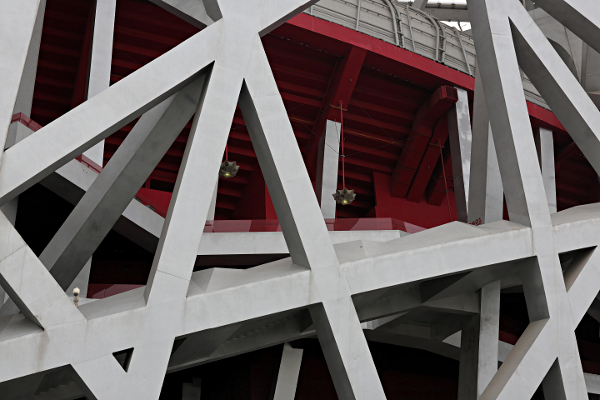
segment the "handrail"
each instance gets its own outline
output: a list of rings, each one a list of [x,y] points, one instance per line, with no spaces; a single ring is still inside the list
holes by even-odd
[[[454,28],[446,25],[425,11],[411,7],[408,3],[401,3],[395,0],[366,0],[369,4],[373,3],[383,10],[379,12],[373,11],[361,0],[321,0],[305,11],[316,17],[357,30],[436,61],[474,77],[475,69],[469,59],[476,57],[472,39],[466,34],[461,34]],[[547,109],[548,107],[534,88],[526,89],[526,99]],[[373,13],[378,19],[362,18],[362,13]],[[392,30],[388,26],[389,20],[388,15],[385,11],[389,7],[391,12]],[[403,17],[407,17],[408,29],[404,27]],[[408,46],[407,39],[411,39],[412,47]],[[435,46],[430,42],[429,37],[435,40]],[[417,52],[417,41],[420,46]]]
[[[359,26],[361,10],[361,0],[358,0],[357,12],[356,23],[356,28],[354,28],[358,31],[359,30]]]
[[[393,29],[394,29],[395,43],[397,46],[401,46],[400,45],[397,26],[396,11],[395,7],[391,4],[390,0],[384,0],[390,9],[391,14],[392,18]]]
[[[463,43],[460,32],[455,28],[454,27],[455,32],[457,35],[459,40],[465,61],[468,70],[468,74],[471,76],[473,76],[469,61],[467,57],[466,50]]]
[[[417,8],[415,8],[411,6],[406,6],[408,11],[408,7],[419,13],[429,20],[434,27],[435,27],[436,33],[436,42],[435,57],[434,59],[441,62],[440,57],[439,39],[440,37],[440,28],[430,14]]]
[[[447,39],[445,30],[440,24],[439,20],[436,20],[437,23],[440,28],[441,32],[441,35],[444,42],[443,43],[442,54],[441,59],[441,63],[445,63],[445,59],[447,48]]]
[[[408,23],[411,36],[411,40],[413,49],[413,52],[416,52],[415,40],[414,33],[412,27],[412,23],[410,13],[410,7],[407,3],[406,7],[406,11],[408,19]]]

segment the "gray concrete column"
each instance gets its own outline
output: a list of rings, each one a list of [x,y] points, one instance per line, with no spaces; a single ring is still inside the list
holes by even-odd
[[[475,315],[470,318],[463,326],[461,337],[460,364],[459,367],[459,377],[458,400],[477,400],[477,394],[478,361],[479,343],[479,333],[480,325],[479,316]]]
[[[550,213],[557,213],[556,185],[555,172],[554,151],[553,132],[544,128],[538,128],[534,130],[534,136],[540,165]]]
[[[324,219],[334,219],[336,216],[336,203],[332,195],[337,191],[339,156],[339,151],[341,132],[341,123],[327,120],[323,133],[320,139],[318,151],[316,191],[323,215]]]
[[[96,7],[91,48],[91,52],[87,96],[88,100],[110,86],[110,80],[113,46],[114,26],[115,22],[116,0],[96,0]],[[101,141],[83,154],[102,167],[103,162],[104,141]]]
[[[468,206],[469,180],[471,164],[471,157],[472,137],[468,97],[467,91],[457,88],[459,101],[456,104],[448,113],[448,118],[449,140],[451,149],[454,187],[458,221],[464,222],[468,222],[467,210]]]
[[[193,383],[183,383],[182,392],[182,400],[201,400],[201,378],[193,378]]]
[[[498,370],[499,332],[500,298],[501,282],[497,281],[482,287],[480,294],[480,304],[478,356],[477,383],[477,391],[476,398],[479,398]]]
[[[288,343],[284,344],[281,362],[276,384],[273,400],[294,400],[296,391],[303,353],[303,349],[293,349]]]
[[[468,212],[468,222],[477,225],[503,220],[503,190],[499,167],[490,124],[488,110],[483,91],[481,78],[478,67],[476,74],[472,139],[472,161],[470,167],[470,176]],[[477,321],[472,321],[471,333],[463,331],[463,335],[467,334],[467,343],[471,344],[465,349],[461,349],[461,358],[463,352],[468,353],[463,357],[471,363],[469,367],[465,367],[462,377],[468,387],[462,390],[465,395],[464,399],[474,399],[478,398],[494,376],[498,367],[498,341],[499,329],[500,281],[496,281],[483,287],[480,292],[480,314]],[[472,347],[474,334],[478,336],[477,347],[474,357]],[[477,373],[472,379],[464,375],[470,373],[474,368]]]
[[[473,112],[473,120],[471,162],[469,192],[468,222],[475,225],[502,220],[503,216],[503,188],[498,161],[493,139],[489,116],[479,72],[479,67],[476,71],[475,93]]]

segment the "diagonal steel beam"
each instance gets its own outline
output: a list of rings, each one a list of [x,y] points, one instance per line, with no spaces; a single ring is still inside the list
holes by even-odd
[[[351,297],[350,289],[340,270],[337,258],[299,150],[296,146],[285,145],[294,141],[294,134],[272,73],[261,72],[269,69],[267,57],[262,46],[256,49],[240,100],[240,106],[283,231],[293,263],[311,269],[312,281],[311,293],[319,297],[321,303],[311,307],[310,311],[339,397],[351,399],[383,399],[385,396],[355,309]]]
[[[203,74],[180,92],[161,103],[141,117],[111,160],[103,170],[40,255],[40,259],[63,288],[68,288],[81,269],[119,218],[134,196],[196,111],[205,78]]]
[[[216,23],[184,42],[169,52],[148,64],[45,127],[6,151],[0,172],[0,203],[5,203],[97,143],[183,88],[197,77],[202,70],[215,60],[218,38],[221,34],[222,23]]]
[[[513,351],[518,347],[527,354],[534,354],[550,347],[555,353],[548,352],[542,357],[534,357],[538,366],[535,375],[526,380],[522,379],[532,367],[522,358],[516,357],[507,359],[481,396],[485,399],[503,399],[514,398],[518,389],[533,393],[542,380],[546,399],[578,399],[586,394],[585,384],[574,333],[575,327],[571,308],[566,306],[568,298],[554,241],[552,225],[526,105],[522,89],[519,61],[525,70],[528,60],[517,59],[520,35],[530,36],[540,32],[526,12],[516,0],[502,1],[488,0],[484,2],[469,1],[469,8],[472,18],[487,106],[495,111],[490,116],[509,213],[512,220],[532,226],[535,261],[523,267],[521,272],[531,326],[545,320],[549,334],[529,342],[522,337]],[[574,103],[563,101],[563,107],[577,107],[582,104],[579,97]],[[548,43],[536,44],[540,50]]]
[[[3,151],[12,117],[17,100],[20,87],[32,38],[40,4],[45,5],[39,0],[5,0],[0,5],[0,52],[3,56],[0,60],[0,87],[2,87],[2,94],[0,98],[0,143],[2,147],[0,151],[0,158]]]

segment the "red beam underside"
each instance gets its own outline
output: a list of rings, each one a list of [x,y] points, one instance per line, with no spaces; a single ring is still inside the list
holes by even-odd
[[[422,159],[430,144],[435,124],[458,100],[458,93],[455,87],[442,86],[431,95],[420,108],[416,116],[409,136],[401,154],[391,179],[391,192],[392,196],[402,198],[406,197]]]

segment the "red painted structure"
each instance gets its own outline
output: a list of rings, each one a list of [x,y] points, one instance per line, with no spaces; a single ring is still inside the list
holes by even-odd
[[[453,205],[452,170],[449,151],[445,113],[452,104],[452,94],[439,104],[439,110],[428,110],[431,95],[455,86],[467,89],[472,99],[474,81],[472,77],[409,51],[347,28],[306,15],[301,14],[262,39],[309,172],[315,181],[318,141],[327,119],[339,119],[339,110],[331,107],[342,101],[344,105],[347,186],[357,192],[357,199],[352,205],[338,208],[337,218],[381,216],[403,219],[403,215],[420,216],[424,219],[407,221],[420,226],[432,226],[449,220],[428,216],[446,213],[438,210],[446,206],[446,184]],[[83,101],[87,73],[93,2],[89,0],[48,0],[31,120],[45,125]],[[135,0],[118,0],[111,81],[115,83],[199,31],[195,28],[147,1]],[[229,156],[241,166],[238,177],[220,181],[217,200],[216,219],[276,219],[242,116],[238,110],[234,118],[229,140]],[[600,187],[593,171],[552,113],[532,104],[528,104],[533,125],[554,129],[557,152],[557,185],[559,209],[598,200]],[[172,146],[144,186],[146,190],[138,196],[159,211],[173,188],[189,132],[189,124]],[[132,123],[106,140],[104,164],[108,162],[132,127]],[[389,190],[375,184],[376,177],[387,176]],[[442,144],[444,168],[439,153],[438,141]],[[406,201],[389,200],[389,195]]]

